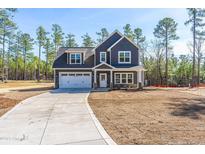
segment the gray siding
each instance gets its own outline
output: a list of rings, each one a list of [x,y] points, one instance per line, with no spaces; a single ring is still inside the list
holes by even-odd
[[[55,77],[55,87],[58,88],[59,88],[59,72],[92,72],[92,84],[94,81],[94,73],[90,70],[56,70],[55,75],[56,79]],[[133,71],[114,71],[113,74],[112,79],[113,77],[113,82],[112,87],[115,88],[120,87],[118,86],[123,87],[128,86],[128,84],[115,84],[114,78],[114,74],[117,73],[133,73],[134,75],[134,84],[138,85],[137,80],[138,80],[137,77],[137,72]],[[100,87],[99,82],[99,74],[102,73],[107,73],[107,87],[110,87],[110,71],[105,71],[101,70],[103,71],[97,71],[96,75],[98,76],[96,76],[97,80],[97,87]]]
[[[130,67],[139,65],[139,62],[138,55],[139,57],[138,48],[135,46],[125,38],[123,38],[120,42],[113,47],[110,52],[111,52],[111,65],[115,67]],[[131,51],[131,64],[119,64],[118,61],[118,51]]]
[[[63,54],[54,61],[53,68],[92,68],[94,65],[94,55],[92,55],[85,60],[84,63],[85,64],[69,64],[69,53],[68,56],[68,64],[67,61],[67,53],[65,53]],[[82,58],[83,61],[83,56],[81,56]]]
[[[95,68],[96,69],[112,69],[112,68],[104,64],[102,65],[101,65]]]
[[[122,36],[120,35],[116,32],[117,33],[115,33],[109,38],[98,47],[97,47],[95,51],[96,57],[96,64],[97,66],[100,62],[100,52],[106,52],[108,48],[112,46],[115,42],[119,40]],[[107,52],[107,63],[110,64],[110,59],[109,52]]]

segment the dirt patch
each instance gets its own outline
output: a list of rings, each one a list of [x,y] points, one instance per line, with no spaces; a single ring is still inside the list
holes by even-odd
[[[156,89],[145,89],[144,91],[132,92],[121,91],[99,92],[95,92],[90,95],[88,99],[90,105],[99,120],[108,133],[114,140],[117,144],[205,144],[205,97],[182,92],[180,89],[172,90],[161,90],[154,88]]]
[[[8,83],[4,83],[0,82],[0,89],[3,88],[11,88],[20,87],[35,86],[44,86],[42,87],[47,86],[53,86],[53,83],[50,81],[43,81],[39,82],[32,80],[25,81],[21,80],[17,81],[12,80],[10,81],[6,82]]]
[[[51,85],[50,87],[45,87],[33,88],[17,90],[12,90],[11,92],[3,93],[5,94],[0,94],[0,116],[1,116],[11,109],[12,108],[17,104],[23,100],[25,100],[27,98],[44,93],[52,89],[53,89]]]

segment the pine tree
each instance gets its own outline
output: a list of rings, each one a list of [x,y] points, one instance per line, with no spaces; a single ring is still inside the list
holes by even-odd
[[[102,43],[109,35],[109,33],[106,28],[103,28],[99,31],[101,32],[96,32],[96,33],[98,37],[97,41],[98,43]]]
[[[74,35],[70,33],[66,35],[68,36],[64,37],[66,38],[65,45],[67,47],[77,47],[78,45],[75,39],[75,35]]]
[[[131,25],[130,24],[126,24],[123,28],[124,31],[124,35],[131,40],[134,40],[134,34],[131,28]]]
[[[52,27],[52,34],[51,37],[52,35],[55,51],[57,54],[57,51],[59,47],[59,46],[63,44],[63,36],[64,34],[61,27],[59,25],[55,24],[53,24]]]
[[[187,9],[189,17],[189,18],[185,23],[185,25],[187,25],[191,24],[191,30],[193,34],[193,58],[192,63],[193,61],[192,66],[192,87],[194,87],[196,83],[195,74],[196,52],[196,37],[198,36],[196,36],[199,31],[198,32],[198,27],[199,29],[203,27],[204,25],[202,17],[204,17],[205,15],[205,11],[204,9],[194,8],[189,8]]]
[[[82,35],[83,43],[83,47],[92,47],[96,44],[95,43],[89,35],[87,32],[83,37]]]
[[[20,38],[21,49],[22,48],[23,50],[22,51],[23,55],[22,53],[23,57],[23,79],[26,80],[26,64],[27,58],[29,55],[29,51],[31,51],[33,49],[34,41],[28,33],[23,33]]]
[[[50,38],[46,38],[46,40],[44,46],[45,52],[44,53],[46,58],[45,75],[47,81],[48,77],[48,71],[49,59],[51,59],[52,58],[52,59],[51,63],[53,63],[54,58],[51,57],[55,57],[53,56],[54,54],[55,53],[53,44],[51,42]]]
[[[2,57],[1,56],[2,64],[1,62],[2,67],[1,72],[2,74],[1,75],[3,78],[4,79],[5,60],[5,51],[6,41],[7,37],[11,34],[10,33],[16,29],[16,24],[13,22],[12,17],[14,11],[15,13],[16,9],[0,9],[0,38],[2,41],[0,42],[2,45],[2,49],[1,53]]]
[[[41,49],[43,45],[44,45],[46,40],[46,36],[47,32],[45,30],[41,25],[40,27],[38,27],[36,32],[37,36],[38,43],[39,49],[38,65],[38,74],[37,79],[39,83],[40,80],[40,71],[41,57]]]
[[[168,85],[168,48],[171,41],[172,40],[176,40],[180,38],[176,35],[177,25],[177,23],[171,18],[165,18],[161,20],[160,20],[155,29],[154,30],[154,36],[162,40],[165,47],[165,56],[166,60],[165,67],[165,81],[167,87]]]

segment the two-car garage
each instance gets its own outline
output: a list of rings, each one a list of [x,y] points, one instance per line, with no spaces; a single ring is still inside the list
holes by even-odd
[[[91,88],[92,86],[91,82],[92,80],[92,76],[91,72],[59,72],[59,88]]]

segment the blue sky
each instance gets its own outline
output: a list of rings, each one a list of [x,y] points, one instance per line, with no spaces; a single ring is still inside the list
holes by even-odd
[[[191,40],[191,35],[190,28],[185,26],[184,23],[188,17],[186,9],[85,9],[81,8],[65,9],[38,9],[19,9],[15,16],[15,20],[18,26],[22,31],[31,34],[32,38],[36,38],[36,30],[38,26],[42,25],[47,31],[51,31],[51,25],[55,23],[60,25],[65,33],[72,33],[76,35],[76,39],[80,45],[81,43],[81,36],[87,32],[94,38],[96,38],[96,31],[99,31],[101,28],[106,27],[110,33],[111,32],[116,29],[123,32],[123,26],[128,23],[134,28],[139,27],[143,29],[143,32],[147,39],[150,40],[154,38],[153,31],[155,27],[159,20],[165,17],[172,17],[178,24],[178,28],[177,33],[180,39],[171,43],[175,46],[174,49],[174,53],[177,55],[189,53],[186,43]],[[35,56],[38,52],[36,46],[34,49]]]

